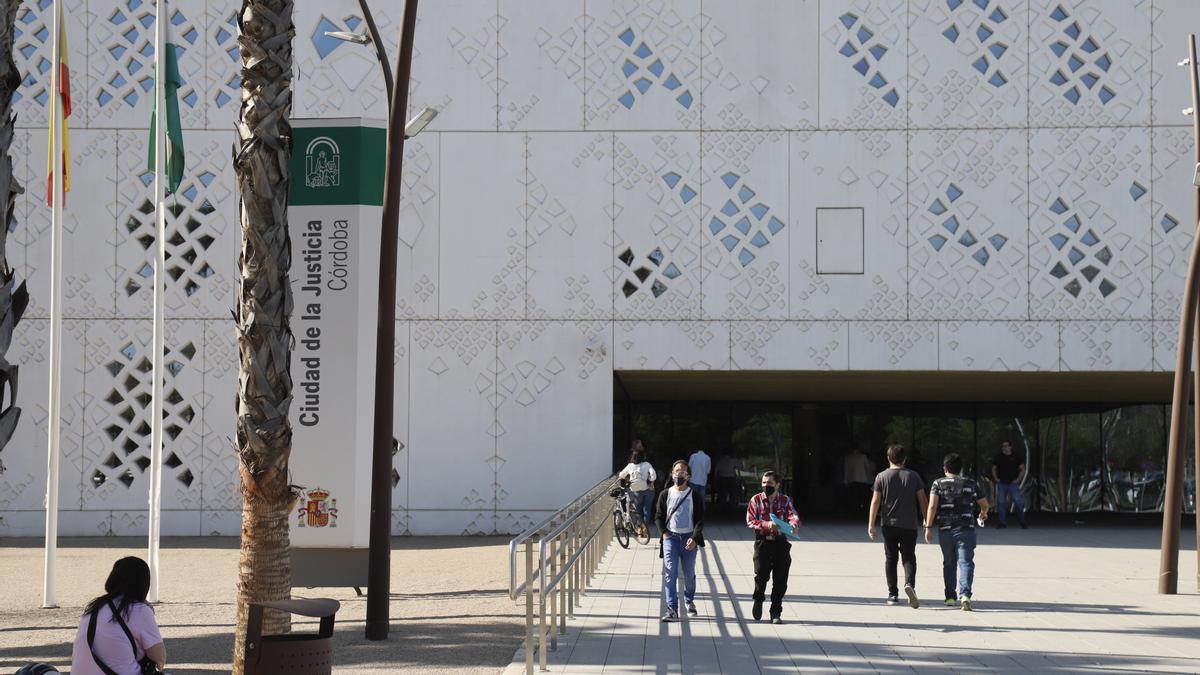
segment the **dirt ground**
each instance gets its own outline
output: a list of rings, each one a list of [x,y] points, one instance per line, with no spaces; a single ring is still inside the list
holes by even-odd
[[[343,603],[336,622],[335,673],[499,673],[508,665],[523,635],[523,609],[507,597],[507,540],[499,538],[414,537],[394,539],[392,560],[390,640],[370,643],[363,636],[366,602],[350,588],[293,589],[295,597],[332,597]],[[103,583],[115,559],[128,555],[146,556],[144,538],[75,538],[61,540],[58,561],[58,609],[41,609],[43,558],[41,539],[0,539],[0,578],[5,586],[0,603],[0,672],[11,672],[29,662],[48,662],[68,673],[72,644],[82,605],[103,591]],[[229,672],[234,629],[237,540],[229,538],[164,538],[161,556],[162,578],[160,594],[163,600],[155,609],[168,653],[170,674]],[[315,630],[315,626],[296,623],[295,631]]]

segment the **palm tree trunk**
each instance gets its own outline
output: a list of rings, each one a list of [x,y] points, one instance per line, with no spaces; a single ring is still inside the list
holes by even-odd
[[[287,481],[292,432],[288,418],[292,389],[290,370],[292,336],[289,325],[292,302],[289,278],[291,259],[287,223],[287,210],[292,142],[290,125],[293,24],[293,0],[243,0],[238,18],[242,68],[242,100],[237,128],[238,140],[234,162],[239,191],[242,234],[239,268],[241,275],[236,316],[240,363],[236,429],[243,500],[243,518],[238,586],[238,618],[232,672],[243,673],[248,602],[285,599],[291,596],[288,519],[295,497]],[[290,631],[290,617],[268,610],[264,620],[264,635]]]
[[[0,412],[0,452],[6,446],[15,430],[21,411],[15,404],[17,391],[17,366],[8,362],[6,356],[13,337],[14,330],[28,303],[28,294],[24,282],[14,288],[15,273],[7,260],[7,238],[10,226],[15,223],[15,199],[23,190],[13,173],[13,164],[11,154],[15,117],[12,111],[12,98],[22,80],[13,59],[15,15],[20,4],[19,0],[3,0],[0,4],[0,107],[0,400],[7,400],[10,404]],[[4,472],[3,464],[0,460],[0,473]]]

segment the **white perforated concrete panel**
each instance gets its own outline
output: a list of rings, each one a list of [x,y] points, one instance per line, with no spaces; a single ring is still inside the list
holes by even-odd
[[[611,468],[613,370],[944,371],[1159,371],[1173,368],[1180,293],[1194,226],[1187,70],[1179,67],[1189,26],[1200,25],[1200,3],[1184,0],[659,0],[447,0],[421,3],[408,112],[432,105],[441,115],[405,148],[398,255],[393,531],[398,534],[506,533],[519,530],[594,482]],[[153,3],[146,0],[66,0],[73,91],[71,188],[66,211],[61,529],[67,535],[143,534],[146,527],[146,356],[151,318],[147,269],[154,246],[146,163]],[[232,404],[238,381],[238,348],[230,311],[237,291],[240,236],[231,147],[240,98],[235,0],[179,0],[172,4],[172,32],[183,49],[181,103],[188,166],[168,224],[168,443],[164,490],[165,534],[238,534],[241,514]],[[22,424],[0,456],[0,536],[41,533],[45,470],[50,223],[45,178],[50,2],[34,0],[19,9],[16,62],[25,76],[15,101],[14,172],[23,185],[8,238],[9,260],[33,295],[8,355],[21,369]],[[354,0],[297,3],[293,117],[384,116],[383,84],[371,47],[332,40],[325,31],[366,29]],[[389,57],[396,54],[400,16],[396,6],[374,6]]]

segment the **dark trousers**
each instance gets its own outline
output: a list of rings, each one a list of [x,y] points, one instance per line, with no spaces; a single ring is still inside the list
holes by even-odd
[[[884,525],[882,529],[885,549],[885,572],[889,595],[898,596],[897,575],[897,566],[898,558],[902,558],[905,575],[905,585],[915,587],[916,571],[916,561],[915,550],[917,534],[917,530]]]
[[[718,503],[725,507],[729,507],[736,506],[738,502],[738,479],[735,477],[718,477],[717,482],[717,486],[719,490]]]
[[[844,488],[844,506],[847,513],[857,515],[867,515],[872,496],[872,492],[871,485],[863,483],[847,483]]]
[[[757,603],[765,600],[765,590],[768,579],[772,580],[770,615],[774,617],[781,615],[783,598],[786,593],[791,561],[790,554],[790,544],[781,536],[771,541],[760,538],[755,541],[753,559],[755,575],[753,598]]]

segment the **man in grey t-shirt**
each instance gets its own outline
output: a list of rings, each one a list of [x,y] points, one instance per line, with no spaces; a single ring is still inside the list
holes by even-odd
[[[885,572],[888,588],[887,605],[898,604],[897,569],[898,558],[902,558],[905,572],[905,591],[911,608],[917,608],[920,604],[915,591],[916,565],[915,550],[918,528],[928,505],[924,483],[919,474],[904,467],[908,455],[902,445],[890,445],[887,450],[889,468],[875,477],[868,527],[868,535],[872,540],[876,540],[876,523],[881,514],[885,553]]]

